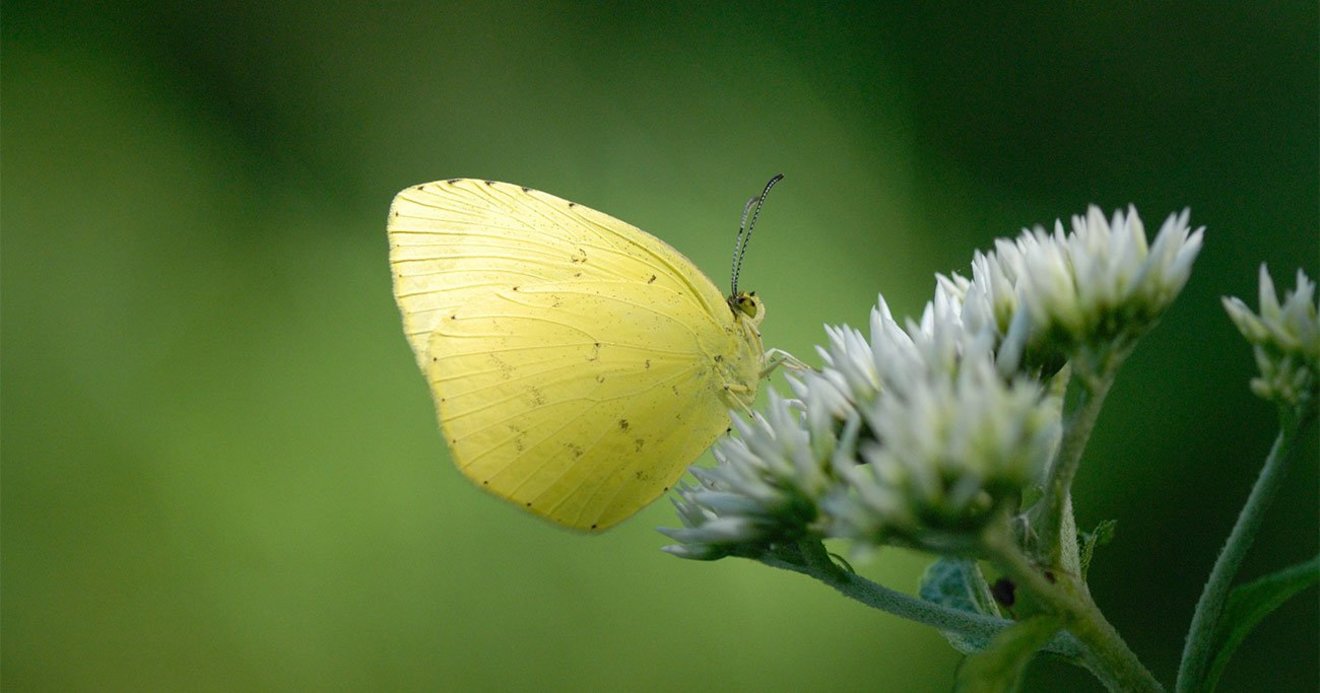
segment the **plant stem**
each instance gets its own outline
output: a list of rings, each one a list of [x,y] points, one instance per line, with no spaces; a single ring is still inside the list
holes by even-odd
[[[1302,423],[1292,416],[1284,416],[1279,434],[1222,550],[1217,559],[1196,606],[1186,639],[1176,685],[1178,693],[1201,690],[1213,655],[1214,637],[1223,608],[1235,577],[1259,529],[1265,513],[1281,485]]]
[[[1035,545],[1044,549],[1044,555],[1037,554],[1047,564],[1055,568],[1065,568],[1076,563],[1075,557],[1063,555],[1064,539],[1061,535],[1065,524],[1073,526],[1071,515],[1070,490],[1080,465],[1081,459],[1107,395],[1115,380],[1116,374],[1131,348],[1120,348],[1099,358],[1097,363],[1087,358],[1079,358],[1074,366],[1076,378],[1081,384],[1080,400],[1076,409],[1068,417],[1058,451],[1049,471],[1044,488],[1044,495],[1032,512],[1032,526],[1037,528],[1039,541]],[[1075,547],[1075,538],[1068,545]],[[1064,513],[1070,514],[1065,523]]]
[[[761,562],[770,566],[804,574],[826,583],[847,597],[890,614],[944,631],[950,631],[987,641],[1005,629],[1013,625],[1014,621],[957,609],[923,600],[885,587],[839,567],[831,558],[820,541],[816,539],[804,539],[797,545],[803,559],[801,563],[762,557]],[[1047,650],[1074,661],[1084,659],[1086,652],[1076,639],[1062,632],[1046,645]]]
[[[1086,647],[1088,666],[1109,689],[1115,691],[1163,691],[1163,687],[1143,665],[1092,601],[1084,583],[1067,574],[1054,575],[1054,582],[1034,566],[1013,540],[1011,530],[1004,524],[992,526],[983,536],[983,545],[988,555],[1029,597],[1046,610],[1062,618],[1066,629]]]

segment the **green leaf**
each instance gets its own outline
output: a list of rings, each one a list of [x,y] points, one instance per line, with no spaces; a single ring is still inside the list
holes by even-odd
[[[1099,523],[1091,533],[1082,533],[1081,540],[1082,546],[1081,550],[1080,565],[1082,579],[1085,580],[1096,547],[1106,545],[1113,539],[1117,524],[1116,520],[1106,520]]]
[[[1221,616],[1216,626],[1214,653],[1202,690],[1213,690],[1222,672],[1231,656],[1250,631],[1264,618],[1298,592],[1320,580],[1320,555],[1310,560],[1263,577],[1234,589],[1228,598]]]
[[[984,651],[970,656],[965,660],[959,670],[955,688],[958,693],[998,693],[1017,690],[1027,666],[1035,655],[1061,627],[1061,621],[1054,615],[1040,614],[1019,622],[995,636]]]
[[[976,562],[970,559],[942,557],[927,567],[922,576],[918,593],[920,598],[926,601],[973,613],[1001,617],[1000,612],[992,597],[989,587]],[[949,631],[940,631],[954,648],[965,654],[980,651],[989,645],[989,640]]]

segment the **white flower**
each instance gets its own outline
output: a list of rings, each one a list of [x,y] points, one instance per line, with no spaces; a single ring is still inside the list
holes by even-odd
[[[732,417],[739,436],[719,439],[713,450],[718,466],[708,469],[694,467],[689,470],[700,484],[678,487],[676,503],[684,528],[659,530],[679,543],[664,549],[680,557],[709,560],[731,555],[755,556],[775,543],[793,541],[811,532],[818,517],[817,499],[823,497],[832,480],[825,464],[835,445],[833,426],[814,431],[808,428],[793,403],[771,391],[769,406],[750,421]]]
[[[1202,231],[1188,232],[1186,212],[1169,217],[1149,249],[1141,221],[1133,208],[1108,220],[1093,206],[1086,217],[1074,217],[1068,234],[1058,222],[1052,234],[1038,228],[996,243],[994,252],[974,255],[971,277],[937,275],[936,292],[917,320],[896,321],[882,295],[871,313],[869,337],[850,327],[826,328],[829,343],[817,349],[824,365],[787,378],[796,400],[771,394],[769,406],[750,421],[734,418],[738,435],[715,443],[716,468],[691,470],[698,484],[680,487],[675,501],[684,527],[662,531],[679,543],[665,549],[682,557],[712,559],[730,555],[762,557],[806,537],[851,537],[861,546],[899,543],[931,549],[961,551],[971,547],[985,523],[1005,512],[1017,512],[1023,490],[1039,482],[1057,448],[1061,427],[1061,393],[1051,394],[1044,384],[1070,358],[1112,345],[1122,349],[1146,331],[1184,287],[1201,243]],[[1315,337],[1315,309],[1310,310],[1310,332]],[[1255,333],[1268,334],[1269,329],[1251,324]]]
[[[1014,241],[996,240],[994,253],[974,255],[971,281],[956,277],[946,283],[963,286],[963,321],[971,328],[993,329],[999,343],[997,360],[1003,373],[1040,371],[1047,375],[1083,348],[1130,342],[1150,328],[1183,288],[1202,243],[1203,229],[1189,231],[1187,211],[1167,217],[1152,246],[1148,247],[1144,226],[1134,207],[1115,212],[1108,221],[1097,207],[1091,206],[1086,216],[1073,216],[1069,232],[1057,220],[1051,233],[1040,227],[1023,231]]]
[[[966,353],[955,372],[931,373],[902,391],[890,390],[863,413],[875,439],[862,444],[860,462],[835,470],[846,483],[846,492],[837,492],[826,503],[826,510],[836,519],[839,534],[876,544],[895,542],[941,550],[974,538],[976,532],[1000,510],[1014,510],[1023,489],[1039,479],[1056,447],[1060,429],[1058,411],[1038,383],[1022,377],[1006,383],[995,368],[987,350]]]
[[[1313,404],[1317,398],[1317,375],[1320,371],[1320,321],[1317,317],[1316,284],[1299,269],[1296,276],[1296,287],[1286,294],[1281,305],[1266,267],[1260,267],[1259,314],[1254,313],[1239,299],[1230,296],[1223,299],[1225,308],[1233,322],[1252,345],[1261,375],[1250,382],[1253,392],[1265,399],[1293,406],[1307,402]]]

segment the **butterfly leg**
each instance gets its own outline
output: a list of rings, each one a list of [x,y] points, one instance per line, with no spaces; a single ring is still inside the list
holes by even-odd
[[[766,351],[763,357],[763,367],[760,373],[760,378],[766,378],[778,367],[783,366],[793,371],[810,370],[809,366],[788,352],[775,348]]]

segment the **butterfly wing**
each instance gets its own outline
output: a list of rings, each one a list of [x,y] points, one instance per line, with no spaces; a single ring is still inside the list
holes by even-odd
[[[726,427],[730,388],[755,391],[761,355],[759,336],[735,315],[713,284],[686,258],[653,236],[609,216],[541,192],[502,183],[459,179],[412,187],[397,195],[388,220],[395,291],[409,340],[433,391],[441,425],[457,466],[473,481],[499,496],[563,525],[586,530],[604,529],[628,517],[663,493]]]

